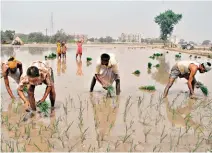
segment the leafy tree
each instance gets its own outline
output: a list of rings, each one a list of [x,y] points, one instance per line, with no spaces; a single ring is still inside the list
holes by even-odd
[[[202,43],[202,45],[210,45],[210,42],[212,41],[208,40],[204,40]]]
[[[13,40],[15,35],[15,31],[11,30],[7,30],[4,32],[5,31],[1,31],[1,43],[11,43]]]
[[[95,39],[93,38],[89,38],[88,41],[93,42],[94,42]]]
[[[157,23],[160,27],[161,35],[160,33],[160,37],[164,42],[164,46],[169,36],[171,36],[172,32],[173,32],[174,26],[175,25],[182,19],[182,14],[175,14],[172,10],[168,10],[155,17],[155,23]]]

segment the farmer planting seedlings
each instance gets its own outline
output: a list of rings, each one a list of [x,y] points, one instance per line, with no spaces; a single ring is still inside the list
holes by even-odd
[[[92,80],[90,88],[90,92],[93,92],[93,89],[96,83],[96,80],[101,84],[104,89],[111,91],[112,85],[115,80],[116,84],[116,95],[119,95],[120,93],[120,78],[118,70],[117,62],[114,55],[113,54],[109,54],[105,53],[101,55],[100,60],[99,59],[96,68],[96,73]]]
[[[13,94],[9,84],[9,80],[8,77],[10,77],[18,84],[20,80],[20,78],[23,72],[22,65],[22,63],[21,62],[16,60],[14,57],[10,57],[7,62],[1,64],[2,73],[3,79],[4,77],[5,86],[7,90],[7,91],[12,99],[16,99],[15,98]]]
[[[193,61],[180,61],[174,65],[171,70],[170,76],[169,77],[169,81],[164,91],[164,98],[167,97],[169,90],[173,84],[176,78],[177,80],[178,76],[180,78],[184,78],[188,80],[188,87],[190,91],[190,98],[195,98],[194,93],[194,89],[195,85],[197,82],[195,78],[196,72],[199,71],[200,73],[204,73],[210,71],[212,67],[210,62],[200,63]]]
[[[53,72],[52,68],[48,66],[44,63],[40,61],[35,61],[37,62],[33,62],[29,68],[27,70],[26,75],[22,76],[18,87],[18,93],[21,98],[24,102],[25,104],[25,108],[27,112],[31,112],[31,110],[36,111],[35,98],[34,96],[35,86],[40,85],[43,83],[47,85],[45,92],[42,99],[38,101],[37,106],[46,100],[48,94],[51,102],[51,110],[53,111],[54,106],[55,102],[56,94],[54,84],[54,79]],[[27,99],[24,94],[23,90],[25,85],[29,85],[28,94],[29,98]]]

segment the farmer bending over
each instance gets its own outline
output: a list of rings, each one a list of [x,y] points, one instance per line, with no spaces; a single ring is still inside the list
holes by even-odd
[[[51,68],[44,63],[39,61],[36,62],[33,62],[31,66],[27,69],[27,74],[24,76],[22,76],[18,87],[18,93],[21,98],[24,102],[25,103],[26,111],[29,112],[30,110],[31,109],[35,111],[36,111],[35,98],[34,96],[35,86],[40,85],[43,83],[47,85],[45,92],[42,99],[38,101],[37,105],[38,105],[46,100],[48,94],[51,102],[52,111],[53,110],[55,102],[56,94],[54,84],[54,79],[53,72],[52,68]],[[23,92],[23,89],[25,85],[29,85],[28,92],[29,99],[26,98]]]
[[[118,71],[117,63],[114,56],[110,54],[110,55],[105,53],[101,55],[101,59],[100,59],[96,68],[96,73],[92,80],[90,88],[90,92],[93,92],[93,89],[96,83],[96,79],[103,87],[103,88],[107,90],[108,87],[112,85],[115,80],[116,84],[116,95],[119,95],[120,93],[120,77]],[[101,75],[100,72],[100,71],[102,71]]]
[[[177,80],[178,76],[180,78],[184,78],[188,80],[188,87],[190,91],[190,98],[194,98],[194,87],[197,82],[195,78],[196,72],[199,71],[200,73],[204,73],[210,71],[212,67],[210,62],[201,63],[203,64],[193,61],[181,61],[177,63],[172,67],[169,79],[169,81],[164,91],[164,98],[167,97],[169,90],[173,84],[176,78]]]
[[[10,57],[8,60],[8,62],[4,63],[1,64],[2,73],[2,77],[4,77],[4,80],[6,88],[9,94],[12,99],[16,99],[15,98],[13,94],[11,89],[10,89],[8,76],[9,76],[18,84],[20,80],[20,78],[23,72],[22,65],[22,63],[21,62],[16,60],[14,57]]]

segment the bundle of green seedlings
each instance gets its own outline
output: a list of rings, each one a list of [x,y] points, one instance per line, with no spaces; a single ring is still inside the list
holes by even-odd
[[[160,64],[156,64],[157,65],[153,66],[157,68],[160,67]]]
[[[161,53],[155,53],[152,55],[158,57],[164,55]]]
[[[46,101],[43,102],[38,105],[39,108],[41,113],[44,113],[45,116],[47,116],[49,112],[48,111],[50,108],[50,104]]]
[[[45,56],[45,59],[54,59],[58,56],[54,53],[52,53],[47,56]]]
[[[137,70],[132,73],[138,75],[141,73],[139,72],[141,71]]]
[[[148,86],[142,86],[138,88],[141,90],[155,91],[156,90],[155,86],[150,85]]]
[[[148,69],[151,69],[152,65],[152,63],[150,61],[148,64]]]
[[[149,58],[153,59],[154,61],[155,57],[156,56],[150,56]]]
[[[23,92],[27,93],[28,91],[28,89],[26,85],[25,85],[23,89]]]
[[[175,58],[181,58],[181,55],[177,54],[176,53]]]
[[[91,61],[93,59],[91,57],[87,57],[87,62]]]
[[[107,92],[109,93],[106,93],[110,96],[112,96],[114,92],[114,89],[112,85],[107,87]]]
[[[206,86],[202,83],[201,82],[197,82],[196,85],[196,86],[200,88],[202,92],[205,96],[208,96],[208,90]]]

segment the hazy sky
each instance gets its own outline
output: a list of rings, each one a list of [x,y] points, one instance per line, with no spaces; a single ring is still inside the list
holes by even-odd
[[[80,2],[68,1],[64,2],[54,1],[45,1],[47,2],[35,1],[16,1],[11,2],[2,2],[1,21],[2,19],[1,25],[3,30],[8,29],[13,29],[18,33],[26,33],[38,31],[45,33],[45,28],[50,29],[50,20],[51,12],[53,12],[54,26],[54,32],[59,29],[63,28],[68,33],[81,33],[88,34],[89,37],[97,37],[109,35],[117,38],[122,32],[129,33],[142,33],[146,37],[158,37],[160,32],[159,27],[154,21],[154,17],[165,10],[170,9],[177,13],[182,13],[183,17],[179,24],[175,28],[173,34],[180,38],[183,38],[188,41],[192,40],[201,42],[206,39],[212,40],[212,1],[204,2],[199,1],[195,2],[190,1],[186,2],[180,1],[176,2],[160,1],[153,2],[141,1],[104,1]]]

